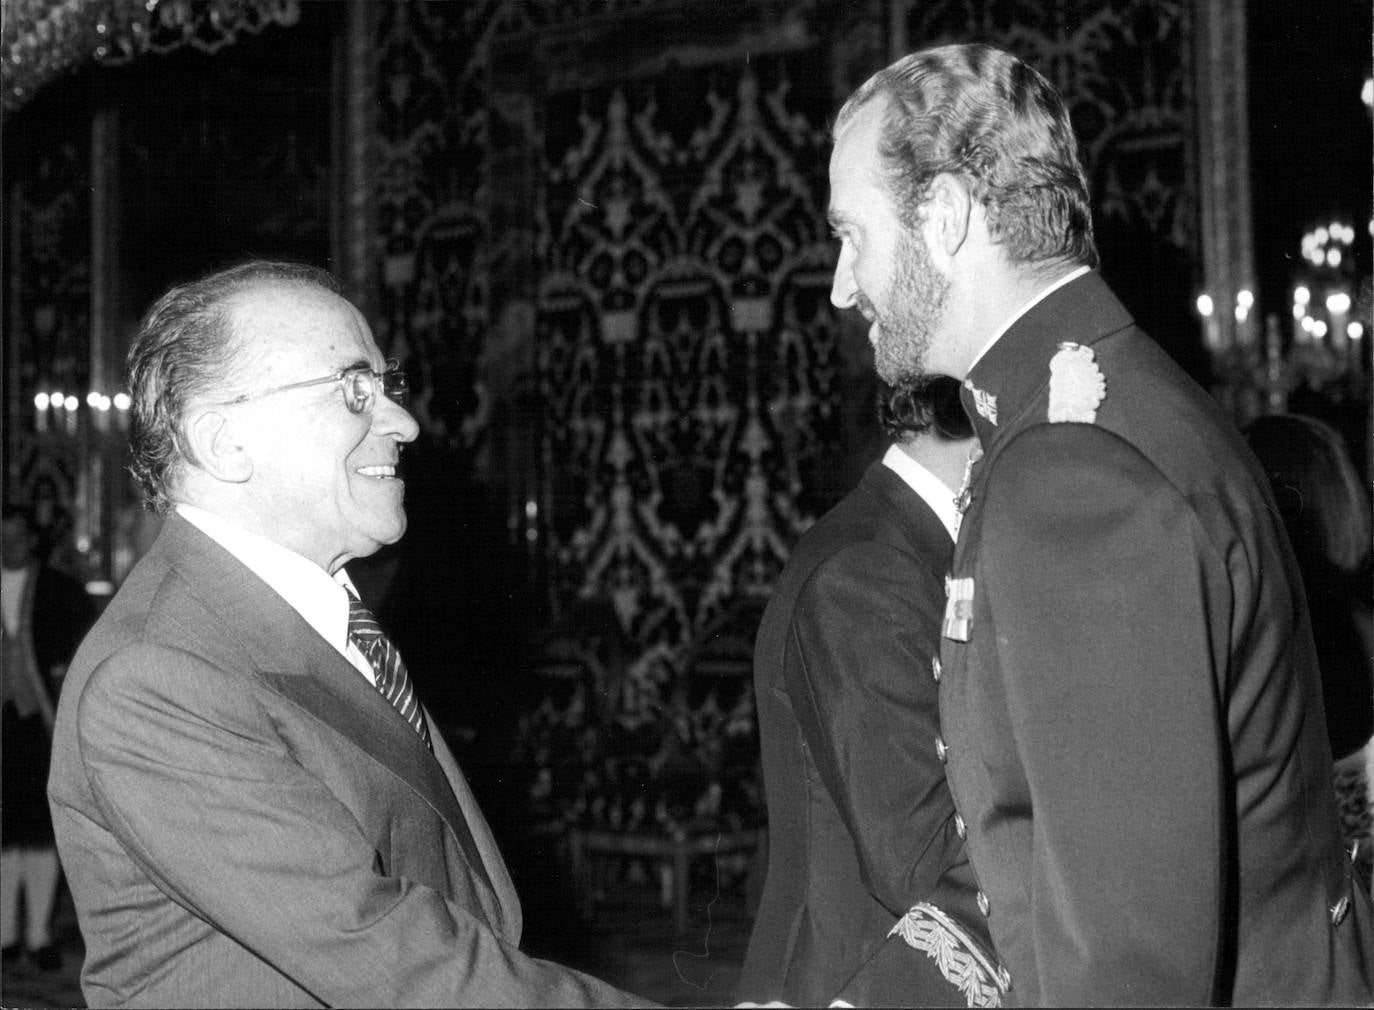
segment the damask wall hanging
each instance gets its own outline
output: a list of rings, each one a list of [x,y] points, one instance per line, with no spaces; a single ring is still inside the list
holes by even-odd
[[[826,505],[824,471],[835,468],[846,447],[840,426],[841,362],[835,317],[828,303],[830,254],[824,222],[827,92],[806,94],[804,82],[828,79],[814,52],[680,72],[648,81],[548,97],[544,150],[549,182],[541,207],[547,231],[539,287],[536,343],[543,416],[541,504],[548,518],[552,589],[567,599],[608,600],[623,631],[642,646],[612,706],[618,726],[657,726],[657,746],[676,739],[702,771],[689,811],[714,815],[718,747],[753,728],[747,672],[715,689],[695,683],[694,653],[733,619],[754,620],[798,532]],[[679,820],[685,813],[664,802],[659,816]]]

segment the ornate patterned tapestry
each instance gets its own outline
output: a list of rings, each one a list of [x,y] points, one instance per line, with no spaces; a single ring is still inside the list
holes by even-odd
[[[846,350],[828,300],[832,255],[824,221],[831,85],[828,53],[802,19],[768,16],[759,4],[729,9],[688,3],[548,6],[495,3],[386,5],[379,19],[378,91],[384,102],[379,227],[384,248],[383,317],[392,348],[412,355],[422,423],[432,438],[506,492],[509,527],[529,547],[549,597],[550,629],[523,741],[530,762],[568,773],[558,789],[566,814],[610,822],[669,821],[719,810],[723,754],[752,768],[754,747],[748,657],[759,609],[798,532],[842,492],[854,411],[845,401],[867,364]],[[726,43],[716,57],[665,70],[675,36],[658,17]],[[617,75],[617,51],[658,72]],[[683,788],[649,796],[648,786],[677,778]],[[624,780],[624,807],[606,779]]]
[[[758,611],[747,604],[765,598],[796,534],[825,505],[830,483],[820,478],[842,450],[840,360],[835,320],[828,302],[831,256],[824,226],[827,94],[807,93],[807,83],[827,78],[814,53],[692,71],[595,91],[550,95],[545,114],[546,174],[537,341],[540,390],[545,409],[541,466],[554,591],[565,601],[608,601],[620,631],[636,646],[610,686],[613,723],[628,733],[653,726],[655,757],[714,765],[733,732],[747,738],[752,728],[752,700],[742,675],[716,685],[696,669],[696,653],[724,628],[749,637]],[[681,810],[664,798],[660,819],[718,812],[709,790]],[[674,736],[688,754],[664,753]]]
[[[458,448],[473,441],[480,420],[476,372],[488,325],[489,235],[484,208],[488,138],[487,117],[486,54],[502,5],[495,1],[457,4],[396,3],[371,5],[377,49],[378,140],[376,190],[383,311],[376,323],[379,334],[396,338],[391,352],[413,361],[414,408],[425,430]]]

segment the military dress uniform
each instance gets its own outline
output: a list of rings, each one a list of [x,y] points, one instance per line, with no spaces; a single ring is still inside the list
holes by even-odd
[[[949,579],[939,662],[941,738],[934,744],[946,769],[994,946],[1011,975],[1009,999],[1024,1005],[1370,1003],[1374,936],[1370,907],[1342,845],[1334,803],[1318,673],[1300,578],[1262,473],[1227,417],[1141,330],[1095,272],[1058,287],[1026,313],[975,363],[963,387],[982,450],[961,493],[962,525]]]

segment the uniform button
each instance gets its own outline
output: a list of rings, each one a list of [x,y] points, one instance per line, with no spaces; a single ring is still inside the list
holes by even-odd
[[[960,839],[965,839],[967,835],[966,821],[957,812],[954,816],[954,822],[956,833]]]
[[[935,742],[935,748],[938,759],[943,765],[947,760],[948,748],[943,739],[937,736]]]
[[[984,892],[979,890],[976,898],[978,906],[982,914],[986,917],[990,914],[990,903],[988,898]]]
[[[1347,916],[1350,908],[1350,900],[1348,895],[1342,897],[1335,905],[1330,908],[1330,915],[1332,926],[1336,927],[1340,926]]]
[[[1012,978],[1010,973],[1005,965],[999,965],[997,972],[998,981],[1003,991],[1010,991],[1012,987]]]
[[[942,672],[942,665],[939,656],[932,657],[932,672],[933,678],[937,683],[941,680]]]

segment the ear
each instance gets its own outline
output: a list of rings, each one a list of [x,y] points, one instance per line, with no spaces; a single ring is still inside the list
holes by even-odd
[[[193,415],[186,428],[189,458],[194,465],[216,479],[228,483],[244,483],[252,476],[253,468],[251,456],[237,436],[230,416],[215,410],[205,410]]]
[[[971,193],[965,183],[956,176],[948,173],[940,173],[932,180],[926,221],[927,237],[933,251],[943,252],[946,257],[953,258],[968,240],[974,204]]]

